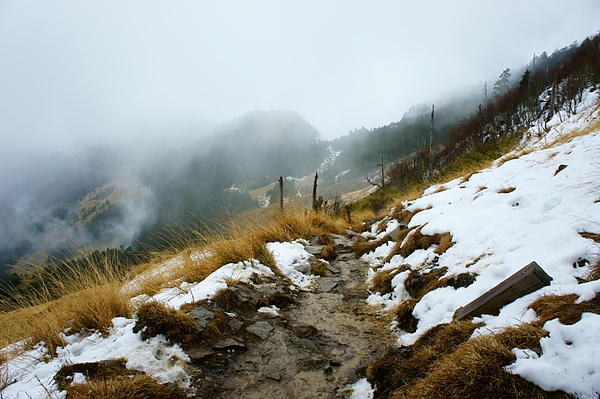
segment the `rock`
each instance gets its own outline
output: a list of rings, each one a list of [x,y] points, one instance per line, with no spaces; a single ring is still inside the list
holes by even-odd
[[[367,237],[366,237],[363,235],[358,235],[356,239],[357,242],[366,242],[368,241]]]
[[[318,281],[319,283],[319,287],[322,292],[328,292],[334,288],[338,283],[338,280],[334,278],[324,277],[320,277]]]
[[[266,378],[276,381],[280,381],[281,379],[281,375],[279,372],[273,371],[267,371],[265,374]]]
[[[216,353],[213,351],[205,348],[201,348],[197,347],[199,348],[189,348],[185,350],[185,354],[186,353],[190,359],[191,363],[196,363],[206,359],[213,356]]]
[[[241,284],[234,284],[236,285],[231,285],[228,289],[234,293],[235,293],[239,300],[243,303],[248,303],[252,306],[256,306],[259,302],[260,298],[260,294],[251,288],[245,285]]]
[[[210,320],[214,318],[214,313],[201,307],[197,307],[188,313],[188,315],[192,317],[200,327],[205,328],[209,321]]]
[[[312,352],[320,352],[320,351],[316,345],[309,339],[302,338],[298,338],[294,340],[294,343],[298,346],[305,348],[311,351]]]
[[[232,319],[228,321],[228,325],[231,330],[236,331],[240,329],[243,326],[244,322],[238,319]]]
[[[247,331],[254,334],[260,338],[264,340],[268,338],[273,328],[268,322],[264,321],[259,321],[250,326],[246,328]]]
[[[360,236],[360,234],[354,231],[349,229],[345,229],[343,232],[344,235],[349,238],[354,238]]]
[[[312,246],[317,246],[321,244],[320,240],[318,236],[315,236],[310,239],[309,244]]]
[[[340,272],[340,268],[336,266],[329,264],[327,264],[327,270],[332,273],[335,274],[341,273]]]
[[[396,227],[396,228],[392,230],[392,231],[388,233],[388,236],[394,241],[396,241],[399,234],[402,229],[400,227]]]
[[[216,349],[247,349],[246,345],[236,340],[231,338],[227,338],[216,343],[213,347]]]
[[[323,251],[323,246],[319,246],[321,245],[317,246],[306,246],[305,249],[308,253],[312,255],[319,256]]]
[[[308,262],[301,262],[294,266],[294,269],[304,274],[310,274],[311,270],[311,264]]]

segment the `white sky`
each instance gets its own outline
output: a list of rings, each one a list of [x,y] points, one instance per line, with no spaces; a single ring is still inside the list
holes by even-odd
[[[600,2],[596,0],[465,0],[391,1],[263,0],[259,1],[53,0],[0,0],[0,135],[4,150],[0,155],[14,154],[17,148],[64,148],[96,141],[129,138],[139,140],[140,134],[173,134],[183,129],[200,132],[199,128],[239,116],[251,110],[291,109],[297,111],[321,132],[323,138],[334,138],[362,126],[372,128],[398,120],[412,104],[435,101],[452,93],[495,81],[504,67],[520,68],[536,54],[557,49],[595,34],[600,27]]]

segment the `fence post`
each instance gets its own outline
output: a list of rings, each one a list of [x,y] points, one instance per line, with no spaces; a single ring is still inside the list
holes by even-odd
[[[280,197],[280,211],[283,211],[283,200],[284,196],[283,189],[283,178],[281,175],[279,179]]]
[[[318,173],[319,172],[315,173],[313,188],[312,195],[312,206],[314,210],[318,210],[316,209],[317,203],[317,187]]]

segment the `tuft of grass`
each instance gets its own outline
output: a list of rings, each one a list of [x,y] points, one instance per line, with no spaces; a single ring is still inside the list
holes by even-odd
[[[539,321],[542,324],[549,320],[557,318],[563,324],[572,325],[580,321],[582,313],[588,312],[600,314],[600,297],[597,296],[590,301],[586,301],[576,304],[575,302],[579,297],[574,294],[566,295],[546,295],[539,298],[528,307],[535,311]]]
[[[453,238],[451,234],[447,232],[440,234],[435,234],[432,236],[422,234],[421,231],[424,226],[420,226],[414,230],[411,234],[407,236],[399,250],[399,254],[405,258],[407,257],[415,251],[419,249],[427,249],[433,245],[437,245],[434,253],[441,255],[451,247],[454,245]]]
[[[390,241],[392,239],[386,235],[380,239],[374,241],[360,242],[356,241],[353,245],[353,250],[356,256],[359,257],[374,250],[378,247]]]
[[[418,301],[413,298],[410,298],[398,304],[394,311],[396,315],[396,320],[398,323],[398,327],[402,330],[411,333],[417,331],[418,320],[414,317],[413,312],[416,305]]]
[[[598,258],[594,264],[590,265],[589,271],[587,277],[587,279],[591,281],[594,280],[599,280],[600,278],[600,258]]]
[[[137,319],[133,329],[134,334],[141,331],[141,338],[145,340],[156,336],[160,334],[173,343],[178,343],[183,345],[188,344],[196,338],[199,332],[198,326],[192,318],[157,301],[150,301],[140,306],[137,312]]]
[[[383,270],[379,271],[373,276],[369,290],[372,292],[377,292],[383,295],[387,293],[392,291],[392,287],[391,282],[394,277],[398,274],[409,269],[411,267],[407,265],[403,265],[398,268]]]
[[[337,257],[337,253],[335,250],[333,245],[324,245],[321,253],[320,258],[327,260],[333,260]]]
[[[158,399],[183,398],[187,397],[183,393],[169,389],[165,386],[160,384],[150,377],[144,374],[137,374],[133,375],[118,375],[106,377],[89,379],[83,384],[70,385],[66,387],[68,399],[86,399],[90,398],[99,399],[145,399],[149,398]]]
[[[377,387],[377,397],[384,397],[419,378],[425,377],[435,362],[453,352],[458,346],[467,341],[473,332],[479,325],[466,321],[454,322],[433,327],[422,336],[410,347],[390,350],[381,357],[369,365],[366,372],[368,380]]]
[[[463,398],[544,398],[544,392],[534,384],[505,370],[504,366],[514,362],[515,358],[511,351],[512,347],[505,346],[495,336],[480,336],[472,339],[459,346],[456,350],[447,356],[441,358],[431,366],[431,371],[423,378],[419,379],[412,384],[406,385],[392,394],[389,398],[408,398],[413,399],[458,397]]]
[[[131,317],[131,309],[128,301],[130,297],[120,288],[125,276],[106,258],[104,264],[84,263],[75,267],[62,264],[55,265],[64,269],[60,279],[46,270],[39,271],[39,279],[43,284],[32,288],[27,296],[13,292],[12,304],[0,303],[0,324],[5,326],[0,333],[0,345],[5,346],[18,341],[25,340],[30,344],[35,344],[41,341],[45,343],[51,355],[55,354],[55,347],[64,344],[61,333],[69,327],[75,332],[86,330],[97,330],[106,334],[112,325],[112,319],[119,316]]]
[[[327,268],[327,263],[323,262],[315,262],[311,267],[311,272],[312,274],[325,277],[330,275]]]
[[[500,194],[505,194],[513,192],[517,188],[513,187],[505,187],[498,190],[499,195]]]
[[[415,343],[409,347],[390,351],[367,367],[367,377],[371,383],[377,386],[377,397],[402,398],[445,398],[449,397],[472,398],[490,397],[499,398],[544,398],[548,395],[535,385],[506,371],[503,367],[515,361],[512,348],[533,348],[539,345],[539,340],[548,333],[536,323],[528,323],[515,327],[511,327],[500,333],[493,335],[470,338],[474,330],[480,326],[469,321],[462,321],[435,326],[422,335]]]
[[[213,343],[221,339],[226,334],[229,329],[228,325],[229,317],[222,312],[215,311],[215,317],[209,321],[205,328],[202,332],[202,338],[205,340]]]

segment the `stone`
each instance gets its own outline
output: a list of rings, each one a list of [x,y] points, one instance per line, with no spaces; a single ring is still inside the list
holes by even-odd
[[[209,321],[210,320],[214,318],[214,313],[201,307],[197,307],[188,313],[188,315],[192,317],[200,327],[205,328]]]
[[[319,283],[319,289],[323,292],[328,292],[332,290],[338,283],[338,280],[334,278],[324,277],[320,277],[318,281]]]
[[[238,319],[232,319],[228,321],[228,325],[231,330],[236,331],[240,329],[244,324],[244,322]]]
[[[315,236],[310,239],[309,244],[312,246],[317,246],[321,244],[320,240],[318,236]]]
[[[388,236],[394,241],[396,241],[399,234],[401,230],[401,228],[400,227],[396,227],[396,228],[392,230],[392,231],[388,233]]]
[[[311,265],[309,262],[303,261],[294,266],[294,269],[304,274],[310,274],[311,270]]]
[[[360,234],[354,231],[349,229],[345,229],[343,232],[343,234],[349,238],[351,238],[358,237]]]
[[[357,242],[366,242],[368,241],[367,237],[366,237],[363,235],[358,235],[356,239]]]
[[[206,359],[213,356],[215,353],[214,351],[204,348],[189,348],[185,350],[185,353],[189,356],[191,363],[196,363]]]
[[[246,345],[243,343],[231,338],[227,338],[216,343],[213,347],[216,349],[247,349]]]
[[[265,321],[259,321],[250,326],[246,328],[247,331],[254,334],[263,340],[268,338],[270,334],[270,333],[273,329],[272,325]]]
[[[317,256],[321,254],[323,251],[323,246],[319,246],[321,245],[317,246],[306,246],[305,249],[309,254]]]
[[[329,264],[327,266],[327,270],[332,273],[335,274],[341,273],[340,272],[340,268],[336,266]]]

